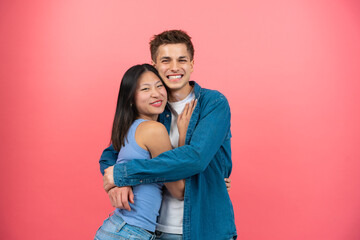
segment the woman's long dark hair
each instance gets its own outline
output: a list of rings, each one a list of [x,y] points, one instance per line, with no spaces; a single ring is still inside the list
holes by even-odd
[[[125,138],[131,125],[135,121],[138,116],[138,112],[136,108],[135,99],[135,94],[137,86],[138,81],[141,75],[146,72],[150,71],[157,75],[162,82],[162,80],[156,69],[152,66],[148,64],[144,64],[140,65],[136,65],[128,69],[125,73],[122,79],[120,86],[117,103],[115,115],[112,129],[111,142],[113,146],[116,151],[120,151],[121,147],[125,145]]]

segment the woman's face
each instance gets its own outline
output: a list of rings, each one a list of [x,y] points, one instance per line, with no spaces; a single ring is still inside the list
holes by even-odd
[[[151,120],[157,120],[158,115],[163,112],[167,101],[167,93],[165,87],[160,79],[154,73],[150,71],[146,71],[139,78],[135,94],[135,104],[140,118]]]

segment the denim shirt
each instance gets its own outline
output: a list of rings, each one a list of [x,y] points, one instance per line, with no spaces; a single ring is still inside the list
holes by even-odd
[[[236,237],[236,229],[235,225],[233,207],[225,185],[224,178],[230,176],[232,166],[231,155],[230,108],[226,97],[217,91],[202,88],[194,82],[189,83],[194,86],[195,98],[199,100],[190,120],[186,136],[185,145],[163,153],[152,159],[135,159],[126,163],[116,164],[117,153],[111,146],[104,150],[100,160],[100,169],[103,174],[105,168],[114,165],[114,180],[116,186],[131,186],[143,183],[168,182],[185,179],[183,234],[183,240],[227,240]],[[170,108],[166,107],[164,112],[159,117],[159,121],[164,124],[168,131],[170,130],[171,118]]]

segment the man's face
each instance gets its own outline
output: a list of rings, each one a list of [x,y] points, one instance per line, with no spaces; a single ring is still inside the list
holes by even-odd
[[[171,91],[178,91],[185,90],[189,85],[190,76],[193,71],[193,67],[194,61],[190,59],[190,55],[185,44],[181,43],[177,44],[171,44],[161,45],[158,49],[156,58],[156,62],[152,62],[158,71],[164,82]]]

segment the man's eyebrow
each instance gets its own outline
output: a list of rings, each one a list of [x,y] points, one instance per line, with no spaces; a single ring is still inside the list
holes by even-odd
[[[164,56],[159,59],[164,60],[169,60],[172,58],[168,56]],[[185,56],[179,56],[178,59],[186,59],[189,57]]]

